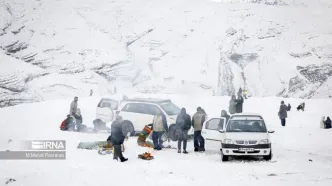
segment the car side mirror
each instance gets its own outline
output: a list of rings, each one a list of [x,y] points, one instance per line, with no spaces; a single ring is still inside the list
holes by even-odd
[[[268,131],[268,133],[274,133],[276,131],[270,130],[272,131]]]
[[[219,131],[220,133],[224,133],[225,131],[221,129]]]

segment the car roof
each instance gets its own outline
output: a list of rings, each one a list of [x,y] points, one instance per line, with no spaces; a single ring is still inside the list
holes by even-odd
[[[171,100],[170,99],[166,99],[150,98],[133,98],[129,99],[121,100],[124,102],[137,102],[148,103],[152,103],[159,104],[167,102],[171,102]]]
[[[256,120],[263,120],[263,118],[260,114],[256,113],[236,113],[238,114],[233,114],[230,118],[230,120],[249,120],[247,119],[251,120],[255,119]]]

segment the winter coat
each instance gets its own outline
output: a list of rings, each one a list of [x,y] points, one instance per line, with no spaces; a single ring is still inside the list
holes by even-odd
[[[177,117],[176,122],[177,128],[181,129],[182,130],[189,130],[191,127],[191,119],[190,115],[187,114],[185,110],[183,111],[182,109],[181,112]]]
[[[159,115],[155,115],[153,119],[152,124],[153,131],[157,132],[161,132],[165,131],[168,132],[168,127],[166,118],[167,117],[163,114]]]
[[[236,112],[238,113],[242,113],[243,109],[243,104],[244,100],[242,96],[239,96],[239,97],[236,102]]]
[[[291,106],[289,104],[287,107],[287,111],[290,111],[291,110]]]
[[[327,129],[331,128],[331,120],[328,116],[327,119],[324,121],[325,129]]]
[[[206,117],[204,113],[199,111],[195,113],[192,118],[192,125],[194,129],[194,131],[201,131]]]
[[[70,106],[70,110],[69,114],[74,115],[76,115],[77,111],[78,105],[77,101],[72,101]]]
[[[113,121],[113,123],[111,125],[111,141],[113,145],[122,145],[124,141],[125,137],[122,131],[122,122],[120,121]]]
[[[278,115],[280,119],[284,119],[287,118],[287,106],[285,104],[281,104],[280,107],[278,114]]]
[[[222,113],[221,116],[221,117],[225,117],[226,119],[226,125],[228,121],[230,117],[231,116],[226,113]]]
[[[74,128],[73,118],[69,116],[70,117],[66,116],[68,117],[61,123],[60,129],[62,130],[66,130],[64,131],[70,130]]]
[[[236,100],[232,100],[234,99],[230,100],[229,107],[229,113],[231,114],[235,114],[236,112],[237,104]]]
[[[325,127],[324,121],[325,117],[323,116],[320,122],[320,128],[324,129]]]

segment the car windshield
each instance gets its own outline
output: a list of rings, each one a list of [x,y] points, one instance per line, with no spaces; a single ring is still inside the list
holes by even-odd
[[[267,130],[265,124],[263,120],[230,120],[227,125],[226,132],[258,132],[263,133],[267,132]]]
[[[171,102],[168,102],[160,104],[160,107],[169,115],[178,115],[180,113],[181,109]]]

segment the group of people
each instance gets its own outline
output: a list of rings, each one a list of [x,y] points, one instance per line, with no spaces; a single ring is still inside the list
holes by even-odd
[[[82,124],[83,122],[83,117],[81,113],[81,111],[78,107],[78,97],[76,96],[70,105],[70,109],[69,114],[68,114],[66,119],[62,122],[60,126],[60,130],[69,131],[82,131],[86,129],[86,126]]]
[[[244,97],[243,99],[242,93],[242,89],[240,88],[237,94],[237,98],[235,95],[232,95],[229,105],[229,113],[232,114],[238,113],[242,113],[243,109]]]

